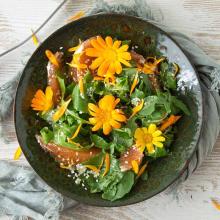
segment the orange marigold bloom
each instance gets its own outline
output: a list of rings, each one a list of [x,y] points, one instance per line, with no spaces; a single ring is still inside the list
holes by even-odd
[[[106,95],[101,99],[99,100],[98,105],[98,106],[92,103],[88,104],[89,113],[94,117],[89,118],[90,123],[93,125],[92,131],[96,131],[100,129],[101,128],[103,128],[103,132],[106,136],[107,135],[111,132],[113,128],[117,128],[117,129],[121,127],[121,122],[125,122],[126,121],[126,117],[123,112],[123,111],[119,109],[115,109],[116,105],[120,102],[120,98],[115,99],[115,97],[111,95]]]
[[[157,59],[153,57],[148,57],[146,60],[146,62],[143,67],[138,66],[138,70],[141,72],[145,73],[146,74],[153,74],[158,73],[158,67],[157,69],[158,64],[164,60],[164,58]]]
[[[53,92],[51,87],[49,86],[48,85],[45,91],[45,95],[43,91],[39,89],[35,94],[33,100],[32,98],[31,107],[36,111],[42,111],[44,113],[50,110],[53,106],[53,99],[52,101],[53,96]]]
[[[105,40],[100,36],[97,36],[96,39],[92,39],[91,42],[92,48],[87,48],[86,51],[86,55],[95,58],[90,66],[91,69],[93,70],[97,69],[97,75],[105,78],[107,82],[110,80],[114,82],[115,80],[115,73],[120,74],[122,71],[122,67],[121,63],[128,67],[132,66],[127,62],[131,60],[131,56],[129,52],[127,52],[127,51],[129,47],[128,45],[119,46],[121,45],[121,41],[117,40],[115,41],[109,36],[106,37]]]

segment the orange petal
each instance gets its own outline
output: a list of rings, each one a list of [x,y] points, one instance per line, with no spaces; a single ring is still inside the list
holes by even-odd
[[[121,124],[118,122],[112,119],[111,118],[110,122],[109,122],[112,127],[118,129],[121,127]]]
[[[93,165],[84,165],[85,167],[93,171],[94,172],[99,172],[99,169]]]
[[[131,162],[132,168],[135,174],[138,174],[139,168],[139,166],[136,160],[132,160]]]
[[[100,108],[99,110],[98,106],[94,105],[96,104],[90,103],[89,102],[88,107],[89,109],[95,112],[100,112]]]
[[[108,35],[105,39],[107,46],[112,47],[113,45],[113,41],[111,37],[109,36]]]
[[[120,74],[122,71],[122,67],[120,62],[119,61],[115,61],[115,70],[117,74]]]
[[[106,44],[104,40],[101,36],[97,36],[97,40],[100,45],[104,48],[106,47]]]
[[[92,57],[97,57],[101,56],[100,50],[99,52],[97,49],[93,48],[88,48],[84,51],[86,51],[86,55]]]
[[[108,70],[110,73],[114,74],[115,72],[115,67],[113,62],[111,63],[110,64]]]
[[[142,109],[144,104],[144,100],[142,99],[140,103],[132,109],[132,114],[129,119],[131,118],[136,114]]]
[[[110,122],[107,122],[103,124],[103,132],[106,136],[107,135],[111,132],[112,128],[110,124],[108,123]]]
[[[59,62],[58,62],[56,57],[50,50],[46,50],[45,53],[50,62],[58,68],[59,68]]]
[[[112,110],[114,108],[115,100],[114,96],[110,95],[106,95],[101,99],[100,99],[98,104],[99,108],[103,109],[104,110]]]
[[[146,168],[148,164],[148,162],[146,162],[140,169],[138,173],[136,178],[138,178],[142,175]]]
[[[109,171],[110,167],[110,155],[107,153],[106,152],[105,159],[105,170],[102,176],[104,177]]]
[[[84,78],[80,77],[79,82],[79,87],[80,93],[83,97],[84,95],[84,90],[83,79]]]
[[[101,52],[103,51],[103,49],[102,45],[100,45],[96,39],[92,39],[90,42],[92,46],[96,49]]]
[[[121,43],[121,41],[116,40],[113,44],[113,48],[116,49],[118,49],[120,47]]]
[[[79,125],[74,133],[72,137],[69,138],[72,139],[73,139],[77,137],[80,131],[82,124],[83,123],[79,124]]]
[[[117,121],[121,122],[125,122],[126,120],[126,116],[117,112],[115,109],[113,112],[112,110],[112,118]]]
[[[127,61],[121,58],[120,57],[119,62],[120,62],[126,66],[129,67],[131,67],[131,64]]]
[[[163,122],[160,128],[161,131],[164,131],[165,130],[170,126],[176,123],[181,117],[182,116],[179,116],[171,115],[168,119]]]
[[[100,76],[104,76],[106,74],[110,64],[108,60],[105,61],[99,66],[97,74]]]
[[[74,21],[84,16],[85,14],[85,12],[84,11],[80,11],[76,13],[67,20],[67,22]]]
[[[57,110],[53,115],[52,118],[54,122],[58,121],[63,115],[65,112],[71,100],[70,98],[69,100],[63,103]]]
[[[95,59],[90,66],[91,69],[93,70],[99,67],[102,63],[104,61],[102,57],[99,57]]]
[[[100,121],[98,121],[92,129],[92,131],[96,131],[100,129],[102,126],[102,122]]]
[[[121,52],[123,53],[119,53],[118,56],[123,59],[127,60],[131,60],[131,56],[129,52]]]
[[[130,95],[131,95],[138,83],[138,73],[136,73],[136,74],[133,81],[130,91]]]
[[[128,45],[124,45],[122,46],[117,50],[120,52],[126,52],[128,50],[129,46]]]

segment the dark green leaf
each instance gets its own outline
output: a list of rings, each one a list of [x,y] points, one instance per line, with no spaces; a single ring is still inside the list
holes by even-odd
[[[180,100],[174,96],[169,97],[171,98],[171,100],[172,104],[183,111],[186,115],[190,115],[190,112],[185,104]]]
[[[146,116],[145,117],[151,114],[155,111],[155,106],[158,101],[158,97],[156,96],[149,96],[145,98],[144,101],[144,106],[140,112],[138,114],[142,116]]]
[[[84,165],[92,165],[97,167],[98,168],[102,162],[104,155],[103,153],[99,153],[99,154],[82,163]]]
[[[96,134],[92,134],[94,135],[91,135],[91,140],[95,145],[96,147],[104,149],[109,149],[110,145],[111,144],[106,141],[105,140],[105,139],[101,137]]]
[[[80,95],[79,85],[76,85],[73,91],[72,97],[74,108],[75,109],[80,112],[85,113],[89,112],[88,111],[88,100],[85,94],[84,93],[84,97],[82,97],[81,93]]]
[[[65,88],[65,83],[64,79],[58,76],[57,77],[59,84],[61,92],[61,97],[63,101],[64,99],[65,94],[66,86]]]
[[[165,148],[163,147],[164,148],[155,147],[155,152],[150,154],[149,152],[148,155],[150,157],[156,158],[155,159],[160,157],[164,157],[167,156],[167,152]]]

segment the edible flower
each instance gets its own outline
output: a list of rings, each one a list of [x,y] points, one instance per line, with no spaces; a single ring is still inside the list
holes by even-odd
[[[85,167],[93,171],[98,173],[99,171],[99,170],[96,166],[92,165],[84,165]]]
[[[71,100],[70,98],[68,101],[64,101],[61,105],[59,108],[58,106],[58,108],[54,114],[53,114],[52,118],[54,122],[58,121],[63,115],[65,112]]]
[[[83,81],[83,77],[80,77],[79,82],[79,87],[80,93],[83,97],[84,95],[84,88]]]
[[[88,104],[88,107],[90,115],[94,117],[89,118],[90,123],[95,126],[92,127],[92,131],[96,131],[100,129],[101,128],[103,128],[103,132],[106,136],[107,135],[111,132],[113,128],[117,129],[121,127],[121,122],[125,122],[126,121],[126,117],[123,112],[123,111],[119,109],[115,109],[116,105],[120,102],[120,98],[115,99],[115,97],[111,95],[106,95],[101,99],[99,100],[98,105],[91,103]]]
[[[85,12],[84,11],[80,11],[76,13],[67,20],[67,22],[73,21],[77,20],[85,15]]]
[[[59,68],[60,65],[56,57],[50,50],[46,50],[45,53],[50,62],[58,68]]]
[[[142,175],[146,168],[148,164],[148,162],[146,162],[140,169],[138,173],[136,178],[138,178]]]
[[[135,115],[142,109],[144,104],[144,100],[142,99],[140,103],[132,109],[132,115],[128,118],[130,119]]]
[[[143,67],[139,66],[138,65],[138,69],[141,73],[142,72],[146,74],[153,74],[158,73],[157,67],[159,63],[163,61],[166,58],[155,59],[157,58],[152,57],[148,57],[146,60],[146,61]]]
[[[130,90],[130,95],[131,95],[138,83],[138,73],[136,73]]]
[[[122,67],[121,63],[128,67],[132,66],[131,65],[128,61],[132,60],[131,59],[131,54],[127,51],[129,47],[127,44],[120,46],[121,45],[121,41],[117,40],[113,41],[113,39],[109,36],[106,37],[105,40],[100,36],[97,36],[96,39],[92,39],[91,42],[92,47],[86,49],[86,55],[95,58],[90,66],[92,70],[98,69],[97,71],[97,75],[105,78],[106,82],[110,82],[108,81],[114,82],[115,80],[115,73],[120,74],[122,71]]]
[[[31,107],[36,111],[42,111],[43,114],[50,110],[53,106],[53,92],[51,87],[49,86],[46,87],[45,93],[41,90],[39,88],[35,94],[33,100],[32,98]]]
[[[102,176],[104,177],[109,171],[110,167],[110,157],[109,153],[106,153],[105,158],[105,170]]]
[[[16,150],[14,156],[14,160],[18,160],[20,157],[22,153],[21,147],[19,146]]]
[[[164,121],[160,127],[160,130],[163,131],[165,130],[170,126],[176,123],[181,117],[182,116],[179,116],[171,115],[168,119]]]
[[[137,128],[135,132],[134,136],[136,140],[136,145],[142,153],[146,147],[149,154],[150,153],[154,153],[155,151],[154,145],[155,146],[161,148],[163,147],[163,143],[161,143],[165,141],[165,139],[162,135],[162,132],[158,129],[157,128],[155,124],[150,124],[148,128],[147,127]]]
[[[87,65],[83,63],[80,62],[81,53],[78,53],[73,55],[73,59],[72,59],[71,63],[68,63],[69,66],[77,68],[77,70],[86,69],[87,67]]]
[[[139,168],[138,162],[136,160],[132,160],[131,162],[132,168],[135,174],[138,174]]]

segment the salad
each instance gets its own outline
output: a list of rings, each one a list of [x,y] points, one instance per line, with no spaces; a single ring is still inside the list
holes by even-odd
[[[69,176],[71,181],[91,193],[100,193],[103,199],[113,201],[124,197],[140,179],[147,182],[148,174],[148,167],[153,161],[172,153],[171,145],[177,131],[176,123],[184,114],[189,115],[190,113],[187,107],[177,96],[177,75],[180,69],[178,65],[169,61],[166,57],[156,57],[149,54],[146,58],[134,50],[138,48],[128,40],[122,41],[110,37],[94,36],[65,51],[58,51],[54,53],[49,50],[44,51],[48,59],[47,72],[47,86],[44,90],[38,89],[31,102],[31,107],[36,112],[37,116],[46,122],[46,126],[42,127],[36,138],[42,148],[49,153],[58,163],[61,169],[68,169]]]

